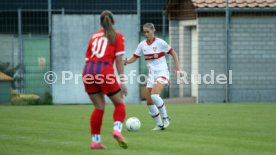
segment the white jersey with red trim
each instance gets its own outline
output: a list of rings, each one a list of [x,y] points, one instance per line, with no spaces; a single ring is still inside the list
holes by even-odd
[[[157,71],[164,70],[168,70],[167,62],[166,61],[165,56],[166,52],[168,55],[172,50],[172,48],[163,40],[159,38],[154,38],[152,42],[150,43],[146,40],[142,41],[138,46],[134,54],[132,54],[136,57],[145,56],[145,61],[146,59],[147,66],[150,71]]]

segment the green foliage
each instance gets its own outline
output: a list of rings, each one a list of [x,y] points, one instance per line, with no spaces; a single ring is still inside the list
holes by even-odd
[[[41,105],[49,105],[53,104],[52,101],[52,94],[51,96],[50,92],[45,92],[43,96],[41,97],[40,102]]]
[[[38,105],[40,102],[40,97],[38,95],[32,94],[21,94],[15,93],[13,90],[11,94],[12,97],[11,102],[12,105]]]
[[[37,95],[33,94],[23,94],[15,93],[13,90],[11,93],[12,99],[11,101],[12,105],[51,105],[52,103],[52,96],[49,92],[45,92],[43,96],[41,97]]]

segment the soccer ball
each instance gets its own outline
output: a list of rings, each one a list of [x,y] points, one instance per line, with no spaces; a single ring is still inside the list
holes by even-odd
[[[140,120],[136,117],[131,117],[127,119],[126,123],[126,127],[128,131],[138,131],[140,129],[141,125],[141,124]]]

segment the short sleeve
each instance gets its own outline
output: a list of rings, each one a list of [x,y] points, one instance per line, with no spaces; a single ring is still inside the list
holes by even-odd
[[[137,48],[134,54],[133,55],[134,57],[139,58],[141,56],[142,56],[143,53],[141,52],[143,52],[142,48],[142,44],[140,43]]]
[[[166,52],[164,53],[170,54],[172,51],[172,47],[171,49],[170,45],[168,45],[165,41],[160,39],[160,45],[161,51]]]
[[[123,55],[125,52],[125,47],[124,43],[125,39],[123,35],[119,33],[118,34],[116,42],[116,49],[115,54],[116,56]]]

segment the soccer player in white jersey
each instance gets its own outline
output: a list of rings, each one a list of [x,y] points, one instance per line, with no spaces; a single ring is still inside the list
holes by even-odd
[[[146,86],[148,91],[147,94],[147,105],[151,116],[155,121],[156,127],[151,130],[163,130],[169,126],[170,122],[163,99],[160,96],[160,94],[169,81],[169,72],[165,57],[165,53],[171,55],[173,58],[176,69],[176,72],[179,72],[180,70],[179,64],[176,52],[163,40],[154,36],[155,28],[152,23],[147,23],[143,25],[143,29],[146,40],[140,42],[134,54],[130,57],[125,59],[125,65],[135,62],[140,56],[144,56],[146,61],[149,72],[148,81]],[[160,116],[159,112],[161,113],[162,117]]]

